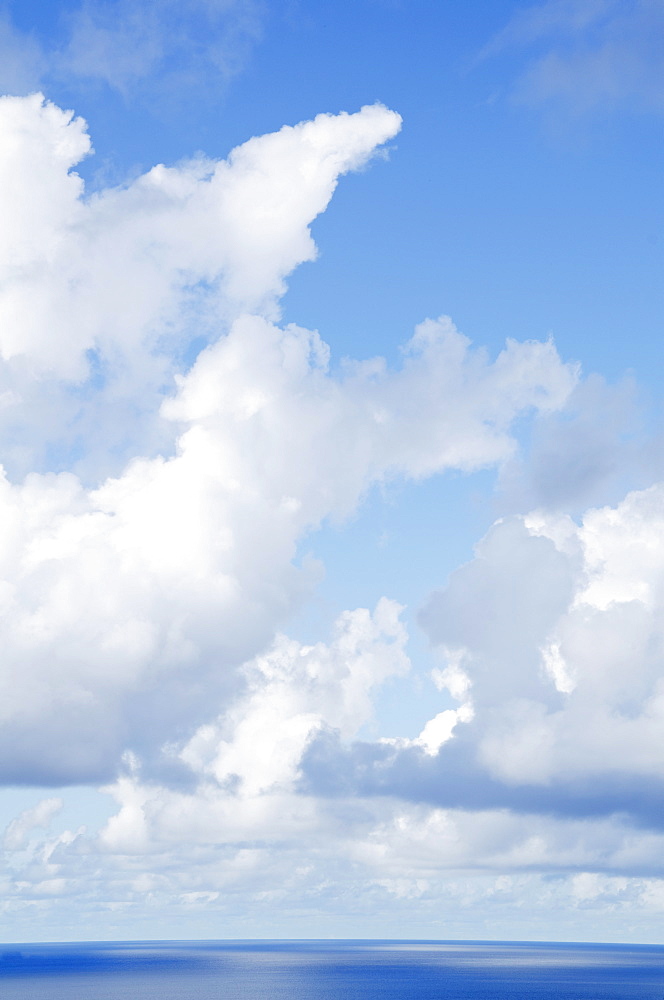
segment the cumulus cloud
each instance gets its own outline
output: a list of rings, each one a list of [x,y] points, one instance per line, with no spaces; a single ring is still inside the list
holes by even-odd
[[[631,493],[617,506],[588,510],[581,522],[540,511],[498,522],[477,549],[476,559],[453,574],[446,588],[432,597],[422,620],[447,663],[433,673],[437,689],[461,706],[436,713],[417,739],[359,743],[356,733],[371,713],[371,688],[409,668],[398,606],[384,599],[373,613],[358,611],[341,616],[331,643],[306,647],[280,636],[268,651],[244,666],[248,687],[221,716],[175,749],[199,777],[196,790],[167,789],[142,780],[138,770],[109,788],[120,807],[91,849],[104,858],[133,853],[150,872],[157,895],[166,902],[182,891],[164,859],[178,855],[184,842],[197,855],[196,893],[242,893],[261,900],[266,870],[282,872],[269,901],[302,912],[336,909],[350,897],[376,907],[383,893],[403,916],[442,907],[449,921],[458,908],[475,921],[481,909],[499,915],[525,899],[535,919],[549,907],[592,913],[608,903],[634,921],[648,920],[661,899],[662,703],[662,555],[664,487]],[[67,846],[58,853],[63,870],[77,865]]]
[[[93,909],[104,928],[121,912],[123,927],[132,927],[132,910],[190,919],[236,921],[249,905],[276,906],[294,932],[302,933],[303,921],[351,910],[363,922],[386,907],[421,929],[486,925],[488,933],[515,932],[521,907],[544,927],[553,914],[583,938],[607,903],[616,915],[616,939],[628,918],[637,937],[661,904],[661,807],[661,692],[661,548],[664,490],[657,487],[631,494],[619,506],[588,511],[582,522],[541,512],[497,523],[469,566],[461,568],[431,601],[424,620],[434,640],[445,645],[446,665],[434,671],[437,689],[472,710],[457,715],[455,728],[436,746],[426,739],[428,724],[418,740],[362,745],[356,735],[371,713],[372,691],[387,678],[409,670],[399,605],[383,599],[373,613],[361,609],[341,615],[329,642],[306,646],[282,636],[241,668],[246,682],[217,717],[168,749],[196,774],[195,789],[168,787],[142,776],[139,759],[109,789],[119,808],[98,835],[64,829],[33,845],[5,883],[6,908],[17,915],[28,902],[54,914],[73,896]],[[42,803],[9,825],[20,836],[57,810]]]
[[[435,642],[463,647],[478,720],[477,749],[479,762],[493,775],[507,783],[544,785],[616,780],[619,785],[634,779],[654,779],[654,789],[662,784],[662,601],[664,490],[660,485],[629,494],[618,506],[588,510],[579,525],[567,517],[534,513],[517,521],[498,524],[472,564],[457,573],[446,592],[433,597],[422,619]],[[462,593],[468,607],[482,608],[483,626],[475,634],[457,614]],[[497,570],[502,576],[504,600],[488,603],[485,582]]]
[[[240,898],[297,913],[350,906],[438,920],[441,899],[450,917],[529,898],[534,908],[611,906],[637,916],[661,903],[661,708],[663,488],[632,493],[617,505],[588,511],[577,521],[556,511],[594,496],[624,463],[614,440],[628,403],[560,359],[552,342],[508,343],[496,359],[475,348],[445,316],[419,323],[393,368],[380,357],[334,364],[319,333],[280,323],[280,301],[293,268],[317,256],[310,223],[326,209],[341,175],[360,168],[399,131],[400,116],[379,105],[307,122],[250,140],[221,161],[199,156],[90,195],[74,168],[93,151],[85,122],[36,95],[0,100],[0,459],[0,615],[4,653],[0,689],[0,781],[10,784],[106,783],[118,809],[101,830],[71,829],[60,820],[61,799],[47,798],[16,816],[5,829],[7,912],[63,913],[69,899],[108,915],[142,905],[161,913],[238,914]],[[428,602],[420,620],[444,662],[431,673],[437,693],[417,738],[360,740],[379,685],[410,670],[402,608],[391,598],[341,614],[328,641],[305,645],[284,633],[325,570],[302,547],[325,521],[349,518],[377,483],[501,467],[503,490],[538,509],[497,521],[475,553]],[[224,78],[236,70],[235,55],[257,35],[256,6],[245,2],[162,3],[158,12],[136,0],[87,3],[73,13],[59,68],[130,92],[158,73],[179,87],[200,61]],[[523,27],[531,42],[557,32],[612,31],[614,5],[546,5],[554,25]],[[536,416],[529,472],[521,469],[515,427]],[[37,46],[24,44],[12,73],[32,80],[43,58]],[[562,876],[555,891],[539,874],[553,869]],[[221,44],[198,49],[202,31]],[[464,872],[482,870],[471,886]]]
[[[524,410],[549,411],[563,405],[577,379],[575,368],[561,364],[552,343],[510,343],[494,361],[474,349],[447,318],[423,322],[405,347],[402,366],[391,371],[381,359],[349,363],[339,372],[329,370],[327,347],[316,333],[277,323],[286,275],[316,253],[308,225],[326,206],[341,174],[361,166],[399,128],[399,116],[378,105],[354,114],[329,115],[246,142],[220,163],[201,159],[172,168],[159,166],[130,184],[86,198],[72,166],[91,148],[83,121],[35,96],[0,102],[0,124],[7,139],[2,192],[9,222],[1,251],[0,337],[7,419],[0,440],[9,453],[2,493],[2,614],[5,656],[0,773],[4,781],[89,781],[111,776],[125,750],[154,762],[163,743],[184,740],[200,721],[211,720],[243,682],[242,665],[270,646],[276,631],[315,583],[318,567],[297,564],[298,543],[328,517],[348,517],[373,484],[391,476],[422,477],[450,468],[469,470],[501,462],[515,451],[510,425]],[[33,470],[58,447],[61,473],[32,471],[24,478],[8,444],[19,426],[23,428],[23,461]],[[192,366],[184,358],[188,349],[198,353]]]
[[[589,510],[579,523],[551,508],[501,520],[422,613],[422,623],[445,660],[432,674],[438,698],[416,739],[360,740],[379,685],[410,670],[402,608],[391,599],[341,614],[328,641],[305,645],[284,634],[291,616],[316,585],[323,567],[301,556],[302,542],[328,520],[350,517],[373,486],[394,478],[418,480],[449,469],[514,468],[518,462],[514,423],[526,414],[555,430],[558,411],[573,401],[592,441],[602,433],[588,416],[603,388],[578,389],[579,370],[561,362],[551,342],[508,343],[496,359],[473,347],[446,316],[419,323],[394,368],[378,357],[334,364],[319,333],[280,323],[280,303],[290,271],[316,254],[309,224],[327,206],[341,174],[360,167],[399,129],[399,117],[381,106],[311,121],[251,140],[221,162],[204,159],[155,169],[126,185],[88,196],[73,168],[91,149],[85,122],[35,96],[0,101],[3,136],[0,195],[8,224],[0,240],[1,437],[7,468],[0,484],[0,604],[4,667],[0,685],[0,776],[5,783],[106,782],[118,810],[99,832],[56,826],[60,800],[47,799],[13,819],[4,836],[11,872],[5,888],[10,908],[36,904],[54,912],[74,893],[103,910],[151,898],[155,906],[231,912],[230,898],[265,899],[267,871],[284,875],[272,899],[300,909],[341,899],[419,901],[465,898],[469,907],[510,897],[506,883],[448,891],[449,875],[473,867],[516,874],[546,869],[624,872],[636,911],[656,896],[661,834],[632,828],[621,813],[653,827],[663,781],[659,769],[662,488],[633,493],[615,507]],[[569,885],[560,898],[591,901],[616,888],[590,881]]]
[[[304,750],[314,734],[325,726],[333,726],[346,738],[353,737],[372,714],[372,694],[388,677],[406,673],[410,665],[404,649],[407,633],[399,618],[401,607],[383,597],[372,616],[365,608],[346,613],[337,621],[333,643],[306,646],[280,635],[270,650],[244,666],[248,690],[242,699],[214,725],[203,725],[179,754],[195,771],[210,774],[222,785],[230,781],[241,795],[251,796],[274,787],[291,787],[297,775]]]
[[[130,184],[85,199],[81,180],[71,169],[91,148],[84,122],[35,96],[26,99],[6,98],[0,101],[0,127],[4,136],[0,209],[6,222],[0,246],[0,317],[4,420],[14,459],[22,472],[36,468],[34,450],[41,434],[42,460],[60,457],[61,467],[69,468],[67,449],[84,454],[91,465],[90,441],[97,440],[96,454],[115,459],[115,466],[95,466],[96,475],[118,469],[129,458],[145,449],[138,435],[142,423],[148,450],[168,446],[170,436],[158,417],[159,401],[189,352],[223,333],[247,309],[275,318],[287,273],[316,252],[307,226],[327,205],[340,175],[363,164],[375,148],[398,130],[399,117],[377,106],[356,116],[329,116],[247,142],[226,161],[197,160],[171,168],[159,166]]]
[[[410,800],[467,809],[508,808],[519,812],[584,817],[623,814],[639,825],[661,828],[664,775],[662,745],[664,698],[662,619],[664,610],[664,487],[660,484],[628,494],[618,506],[589,509],[578,523],[567,515],[539,511],[498,521],[477,548],[474,560],[454,571],[445,587],[432,595],[419,620],[448,665],[434,676],[465,711],[449,717],[455,727],[435,756],[425,753],[422,740],[343,746],[333,732],[322,733],[309,747],[303,764],[304,788],[332,795],[396,795]]]

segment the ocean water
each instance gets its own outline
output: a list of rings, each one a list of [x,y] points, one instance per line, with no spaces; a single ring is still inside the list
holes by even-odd
[[[413,1000],[554,1000],[664,1000],[664,946],[410,941],[252,941],[206,942],[134,942],[94,944],[12,945],[0,949],[0,996],[5,1000],[169,1000]]]

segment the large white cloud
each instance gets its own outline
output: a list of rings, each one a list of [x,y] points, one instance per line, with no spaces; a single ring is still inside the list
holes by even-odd
[[[160,165],[126,186],[85,197],[82,182],[71,169],[91,148],[83,121],[36,96],[0,99],[0,132],[3,138],[0,209],[4,223],[0,245],[0,400],[2,404],[0,440],[7,452],[4,461],[23,473],[56,458],[64,468],[73,454],[88,477],[117,472],[128,458],[170,447],[172,436],[158,416],[159,401],[190,354],[228,330],[231,322],[248,309],[276,319],[285,276],[297,265],[316,256],[308,225],[327,205],[340,175],[364,164],[376,147],[399,130],[399,116],[377,105],[356,115],[320,116],[314,121],[248,141],[225,161],[196,160],[169,168]]]
[[[514,878],[535,909],[553,898],[538,871],[585,872],[585,882],[565,876],[554,905],[589,906],[621,893],[633,914],[649,913],[659,895],[660,834],[636,829],[616,812],[654,826],[662,774],[661,634],[664,496],[660,487],[632,494],[616,507],[588,511],[580,522],[544,510],[500,521],[423,612],[422,622],[447,661],[433,675],[440,693],[416,740],[359,741],[380,684],[410,669],[399,606],[391,600],[343,614],[330,641],[304,646],[282,634],[292,613],[313,590],[322,567],[299,559],[300,543],[328,519],[349,517],[373,485],[392,477],[422,478],[447,469],[468,470],[517,462],[513,424],[525,411],[548,416],[567,404],[578,377],[549,343],[510,343],[494,361],[473,348],[446,317],[419,324],[395,370],[379,358],[329,366],[329,349],[316,332],[279,324],[279,302],[290,270],[317,253],[308,225],[326,207],[340,174],[361,165],[399,126],[399,118],[381,106],[307,123],[250,141],[226,159],[157,168],[126,186],[88,197],[71,167],[90,150],[84,123],[36,97],[1,103],[6,154],[0,190],[7,216],[0,301],[6,475],[0,485],[0,617],[2,633],[0,776],[6,782],[55,784],[108,779],[119,809],[100,831],[70,828],[58,819],[62,800],[49,797],[22,811],[6,828],[8,906],[56,912],[73,894],[106,913],[147,898],[167,911],[237,913],[229,899],[259,899],[278,866],[280,905],[336,911],[343,897],[390,902],[407,914],[445,898],[451,911],[511,903]],[[478,868],[487,874],[469,881],[462,872]]]
[[[249,141],[220,163],[201,159],[174,168],[158,167],[128,185],[86,198],[71,167],[90,147],[83,123],[36,96],[0,102],[0,126],[8,142],[1,194],[10,220],[1,257],[0,342],[8,413],[25,413],[24,459],[44,444],[61,447],[60,466],[86,469],[86,482],[73,473],[31,472],[22,482],[11,469],[2,484],[0,566],[4,657],[0,774],[5,781],[77,781],[109,776],[127,748],[153,761],[163,743],[182,741],[198,722],[213,719],[242,682],[241,665],[264,649],[316,580],[316,566],[295,567],[298,542],[329,516],[347,517],[373,483],[392,475],[422,477],[447,468],[472,469],[500,462],[515,451],[509,425],[525,409],[551,410],[564,404],[577,376],[548,343],[510,343],[494,362],[473,349],[447,318],[419,325],[396,372],[379,359],[349,364],[340,374],[329,372],[327,347],[314,332],[275,325],[285,277],[297,264],[316,255],[308,223],[326,207],[340,174],[360,166],[401,124],[397,115],[378,105],[352,115],[326,116]],[[200,352],[190,371],[182,357],[193,342]],[[67,449],[68,436],[76,432],[81,461]],[[178,379],[164,392],[165,376]]]
[[[184,759],[199,779],[195,790],[169,789],[142,779],[139,766],[109,788],[120,808],[96,838],[71,832],[54,839],[48,865],[64,899],[77,889],[85,865],[104,866],[104,891],[125,906],[132,906],[148,892],[158,906],[228,921],[256,903],[279,905],[298,933],[303,921],[345,912],[351,898],[356,917],[366,922],[370,910],[387,906],[421,933],[481,925],[490,936],[517,932],[520,909],[527,905],[531,935],[555,918],[558,934],[587,938],[597,914],[609,905],[617,920],[606,932],[620,940],[627,919],[636,939],[644,935],[662,900],[661,827],[662,635],[664,486],[628,494],[620,505],[590,510],[581,521],[540,512],[499,522],[478,547],[475,560],[454,573],[446,589],[433,596],[424,619],[435,641],[447,641],[447,667],[436,671],[438,686],[475,711],[457,714],[455,727],[438,746],[430,723],[418,740],[352,745],[371,712],[371,689],[408,669],[398,605],[383,599],[373,614],[360,610],[341,616],[331,643],[306,647],[280,636],[269,650],[244,666],[248,685],[219,716],[170,751]],[[337,785],[325,787],[308,754],[321,734],[335,730],[351,755],[352,768],[338,749],[332,759]],[[47,890],[17,883],[8,889],[14,906]],[[35,879],[48,872],[36,865]]]
[[[446,586],[432,595],[419,618],[443,662],[431,672],[435,684],[450,701],[432,706],[432,717],[417,738],[345,743],[332,727],[317,734],[306,749],[301,764],[301,790],[310,794],[391,796],[419,803],[472,810],[509,809],[518,813],[581,818],[621,815],[637,826],[661,829],[664,794],[664,486],[657,484],[645,490],[631,492],[617,506],[589,509],[577,522],[568,515],[541,511],[500,519],[477,546],[475,558],[452,573]]]
[[[537,512],[499,522],[477,549],[476,559],[454,573],[447,587],[432,597],[421,618],[432,639],[462,665],[470,685],[475,714],[465,745],[466,762],[511,789],[503,801],[515,803],[514,789],[527,787],[532,802],[552,811],[629,812],[642,822],[657,823],[664,783],[664,486],[657,485],[628,494],[618,506],[589,509],[578,524],[567,516]]]
[[[577,384],[575,421],[567,407],[578,376],[549,343],[510,343],[495,361],[471,346],[446,317],[420,323],[394,370],[379,358],[330,367],[328,347],[315,332],[280,324],[280,301],[293,268],[317,255],[309,224],[326,208],[341,174],[361,167],[399,130],[399,116],[380,106],[315,120],[246,142],[223,161],[196,158],[90,195],[72,169],[92,150],[84,121],[35,96],[0,99],[0,454],[7,473],[0,483],[0,782],[31,784],[107,781],[118,810],[99,830],[76,825],[60,797],[36,798],[6,825],[2,905],[18,938],[38,933],[42,913],[66,937],[73,910],[95,916],[97,932],[108,937],[171,935],[173,916],[195,936],[238,932],[243,916],[279,909],[280,931],[338,933],[338,924],[311,923],[322,910],[356,920],[359,933],[394,934],[395,921],[424,936],[533,934],[532,916],[552,914],[587,939],[598,907],[613,909],[618,937],[662,909],[662,822],[662,589],[664,492],[657,486],[573,521],[550,510],[594,497],[621,464],[622,399],[592,382]],[[445,661],[434,673],[431,716],[416,739],[360,740],[378,686],[409,671],[406,632],[394,600],[341,614],[328,641],[305,645],[282,633],[323,572],[312,559],[300,560],[301,544],[327,519],[349,517],[376,482],[502,465],[505,491],[547,509],[500,521],[427,607],[421,620]],[[80,9],[59,66],[127,90],[173,57],[190,71],[192,10],[213,28],[204,56],[224,77],[234,69],[219,41],[255,38],[257,8],[250,2],[163,4],[161,23],[141,0],[99,1]],[[589,101],[632,92],[617,62],[620,16],[602,27],[598,53],[537,64],[527,86],[540,97],[564,96],[598,67]],[[544,417],[529,469],[522,473],[513,424],[532,411]],[[0,69],[23,82],[45,71],[41,52],[10,33],[17,64]],[[592,24],[597,4],[546,4],[524,22],[536,36],[551,12]],[[268,917],[246,933],[275,933]],[[527,910],[526,934],[508,921]],[[639,70],[648,87],[657,75],[645,62]]]

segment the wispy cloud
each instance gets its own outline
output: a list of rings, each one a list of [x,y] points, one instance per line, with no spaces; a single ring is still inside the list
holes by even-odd
[[[47,69],[47,61],[41,45],[37,39],[16,29],[8,11],[0,9],[0,94],[24,94],[38,89]]]
[[[13,851],[22,849],[31,833],[37,828],[47,828],[52,820],[62,809],[63,801],[59,798],[48,798],[40,801],[36,806],[23,811],[9,823],[5,831],[3,842],[5,850]]]
[[[85,0],[60,10],[58,34],[50,38],[20,31],[12,21],[8,10],[0,11],[0,93],[26,94],[55,82],[71,88],[102,84],[126,98],[159,111],[171,106],[179,108],[194,96],[200,102],[224,89],[227,82],[243,69],[253,47],[261,39],[266,6],[259,0],[162,0],[157,4],[142,0]]]
[[[156,86],[173,100],[180,92],[204,85],[211,88],[221,85],[241,69],[249,52],[261,35],[263,7],[259,0],[165,0],[156,5],[142,0],[86,0],[68,19],[70,38],[55,62],[56,73],[99,80],[127,96],[154,92]]]
[[[512,97],[519,103],[533,105],[561,103],[578,115],[593,110],[622,108],[664,112],[664,64],[661,54],[664,44],[664,9],[658,0],[550,0],[546,3],[520,10],[508,24],[484,49],[481,57],[496,56],[508,50],[526,50],[527,62],[513,86]]]

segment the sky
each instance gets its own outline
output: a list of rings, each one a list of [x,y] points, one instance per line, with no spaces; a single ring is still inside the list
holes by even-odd
[[[661,942],[664,883],[664,440],[662,432],[664,7],[656,0],[231,0],[7,0],[0,4],[0,560],[1,669],[0,726],[0,941],[333,937]]]

